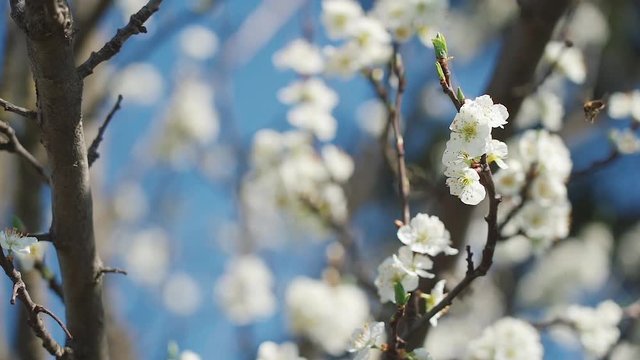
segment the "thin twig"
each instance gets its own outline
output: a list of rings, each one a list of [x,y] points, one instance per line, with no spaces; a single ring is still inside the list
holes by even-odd
[[[5,100],[0,98],[0,106],[6,111],[11,112],[29,119],[36,119],[37,117],[37,112],[26,108],[15,105]]]
[[[457,97],[456,93],[453,88],[451,78],[451,71],[449,65],[449,57],[444,57],[438,56],[436,59],[442,70],[443,71],[444,77],[440,79],[440,84],[444,93],[447,94],[458,111],[460,110],[464,102]]]
[[[28,236],[33,237],[35,237],[38,241],[43,242],[52,242],[52,239],[50,233],[41,233],[37,234],[28,234]]]
[[[7,258],[2,250],[0,250],[0,265],[3,269],[5,273],[13,283],[13,288],[11,300],[11,305],[15,304],[16,299],[21,301],[25,308],[28,314],[28,323],[33,330],[36,336],[42,340],[43,347],[52,355],[61,360],[64,356],[69,354],[69,350],[58,343],[47,330],[43,321],[38,314],[43,313],[54,319],[66,334],[68,339],[73,339],[65,325],[56,315],[44,307],[33,302],[27,290],[24,282],[19,271],[15,269],[11,261]]]
[[[480,264],[476,268],[470,256],[470,250],[468,250],[467,263],[467,272],[464,278],[436,305],[422,317],[411,325],[408,331],[411,332],[422,326],[427,324],[431,318],[452,304],[453,300],[477,278],[486,275],[492,264],[496,245],[499,239],[499,234],[497,220],[497,213],[501,198],[496,192],[490,167],[486,162],[486,155],[483,155],[480,163],[476,169],[480,176],[480,182],[486,189],[489,200],[489,212],[485,219],[488,224],[487,239],[483,250]]]
[[[406,85],[405,71],[401,55],[395,50],[394,55],[392,69],[398,80],[398,86],[395,98],[395,103],[389,116],[395,136],[395,144],[397,159],[399,193],[401,198],[402,214],[403,224],[409,224],[410,218],[409,198],[410,186],[407,176],[405,157],[404,141],[402,132],[400,126],[400,116],[403,96]]]
[[[158,9],[163,0],[149,0],[146,5],[141,8],[137,13],[132,15],[128,24],[118,30],[115,36],[104,45],[101,49],[96,52],[92,52],[89,58],[82,64],[77,69],[79,76],[83,78],[93,73],[94,68],[101,63],[108,60],[120,51],[122,46],[131,36],[147,32],[147,28],[143,25]]]
[[[2,150],[17,154],[25,159],[38,173],[46,184],[50,185],[50,180],[43,167],[33,155],[28,151],[24,147],[19,141],[15,133],[15,130],[7,123],[3,121],[0,121],[0,132],[7,138],[7,142],[0,143],[0,150]]]
[[[101,267],[98,271],[95,277],[96,282],[100,280],[104,275],[105,274],[109,273],[114,274],[128,275],[127,271],[126,271],[122,269],[111,267]]]
[[[116,102],[111,110],[108,114],[103,123],[100,127],[98,133],[93,141],[90,146],[87,152],[88,164],[90,168],[99,157],[98,148],[100,144],[103,139],[104,134],[114,115],[120,108],[120,104],[123,99],[122,95],[119,94]]]

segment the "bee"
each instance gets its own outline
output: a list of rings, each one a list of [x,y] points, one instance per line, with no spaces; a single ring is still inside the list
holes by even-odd
[[[584,103],[583,108],[585,116],[585,119],[593,123],[598,115],[606,106],[605,101],[601,100],[591,100]]]

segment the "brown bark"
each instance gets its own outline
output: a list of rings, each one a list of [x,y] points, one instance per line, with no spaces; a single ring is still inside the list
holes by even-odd
[[[102,283],[94,280],[101,263],[96,251],[93,227],[92,204],[86,149],[81,118],[81,107],[83,82],[76,69],[72,44],[73,32],[73,22],[69,7],[65,0],[31,1],[22,6],[19,1],[12,1],[12,16],[16,22],[26,33],[29,59],[36,87],[38,116],[42,137],[52,170],[51,179],[53,223],[50,230],[60,264],[66,308],[66,318],[67,326],[74,338],[68,345],[72,347],[76,359],[108,360],[104,313],[102,301]]]

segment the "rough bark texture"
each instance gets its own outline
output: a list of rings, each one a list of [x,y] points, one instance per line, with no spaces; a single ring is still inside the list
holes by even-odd
[[[92,214],[92,205],[86,149],[81,119],[82,81],[76,70],[72,43],[73,31],[72,17],[67,2],[63,0],[29,1],[25,3],[13,0],[12,4],[12,16],[16,22],[26,33],[29,57],[37,93],[38,118],[51,169],[52,204],[53,222],[50,230],[57,252],[61,271],[66,308],[66,324],[74,338],[68,345],[74,350],[75,359],[86,359],[97,360],[108,359],[102,299],[102,284],[93,280],[101,264],[96,252]]]

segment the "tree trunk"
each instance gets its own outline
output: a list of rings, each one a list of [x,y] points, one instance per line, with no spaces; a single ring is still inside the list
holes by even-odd
[[[73,48],[73,20],[68,4],[63,0],[27,1],[12,0],[12,17],[26,33],[29,59],[36,87],[38,118],[44,144],[52,171],[51,180],[53,222],[50,231],[56,249],[61,270],[66,309],[66,324],[74,338],[67,343],[73,350],[75,359],[108,360],[104,313],[102,301],[102,283],[95,280],[102,263],[96,253],[93,225],[92,204],[87,157],[82,122],[81,109],[83,82],[76,70]]]

